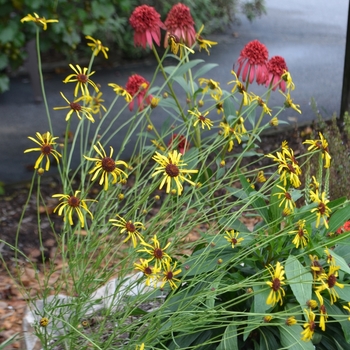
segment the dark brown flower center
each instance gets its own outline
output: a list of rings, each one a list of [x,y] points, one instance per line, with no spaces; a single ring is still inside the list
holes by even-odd
[[[102,167],[104,171],[109,172],[113,172],[116,167],[115,162],[112,158],[108,157],[106,157],[102,159]]]
[[[322,202],[320,203],[319,203],[318,207],[318,211],[319,211],[321,215],[325,214],[326,210],[326,207],[324,203]]]
[[[166,275],[166,279],[168,280],[172,280],[174,276],[173,277],[173,272],[172,271],[168,271]]]
[[[321,264],[320,264],[318,260],[314,260],[314,262],[313,260],[311,266],[314,267],[313,271],[318,275],[322,273],[323,272],[323,268]]]
[[[163,258],[163,253],[162,249],[158,248],[155,248],[153,252],[153,254],[155,258],[160,260],[161,259]]]
[[[151,275],[152,273],[152,269],[151,268],[147,266],[147,267],[144,268],[144,274],[147,275]]]
[[[169,164],[165,167],[165,171],[168,176],[172,177],[176,177],[178,176],[180,172],[178,167],[175,165],[173,164]]]
[[[316,323],[314,321],[310,321],[309,323],[309,327],[311,331],[314,331],[316,327]]]
[[[231,241],[233,244],[237,244],[237,242],[238,242],[236,238],[232,238]]]
[[[304,230],[303,229],[299,229],[298,232],[299,237],[303,237],[304,235]]]
[[[199,115],[198,117],[200,121],[204,122],[206,119],[203,115]]]
[[[41,151],[44,155],[48,155],[51,154],[52,148],[52,146],[48,144],[45,144],[41,146]]]
[[[135,232],[136,229],[134,225],[131,221],[130,221],[126,223],[125,226],[127,230],[127,231],[132,233]]]
[[[217,87],[217,86],[214,82],[210,81],[209,80],[208,86],[211,90],[215,90]]]
[[[76,111],[80,111],[82,108],[80,104],[79,103],[71,102],[70,105],[71,109],[72,109]]]
[[[171,45],[174,43],[174,44],[178,44],[180,41],[178,37],[177,36],[173,34],[169,34],[168,39],[168,44]]]
[[[275,292],[279,290],[281,286],[280,280],[281,279],[275,278],[272,283],[272,288]]]
[[[329,288],[333,288],[335,285],[337,281],[337,279],[335,275],[333,274],[331,274],[328,278],[328,282],[327,280]]]
[[[77,77],[78,82],[83,83],[84,83],[84,84],[88,82],[88,76],[84,74],[78,74]]]
[[[326,314],[327,313],[326,308],[324,304],[323,303],[320,307],[320,310],[322,314]]]
[[[69,206],[74,208],[79,207],[80,203],[80,202],[79,198],[75,197],[76,196],[71,196],[68,200],[68,202],[67,200]]]
[[[291,200],[292,198],[289,192],[287,192],[285,193],[285,197],[287,200]]]

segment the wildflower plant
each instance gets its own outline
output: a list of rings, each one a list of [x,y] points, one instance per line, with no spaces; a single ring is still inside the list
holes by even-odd
[[[20,229],[36,183],[38,207],[43,205],[49,218],[58,214],[65,218],[60,227],[51,225],[57,241],[57,256],[62,260],[60,276],[52,291],[49,281],[57,266],[43,257],[43,279],[38,281],[42,288],[38,297],[45,300],[45,316],[49,321],[46,328],[37,326],[34,330],[46,350],[53,341],[69,349],[90,345],[97,349],[125,348],[166,349],[183,348],[220,349],[305,349],[348,348],[350,343],[349,305],[350,301],[348,231],[333,235],[349,218],[349,202],[344,198],[328,200],[328,182],[332,159],[324,136],[306,144],[311,145],[307,153],[297,156],[285,141],[274,153],[263,155],[258,150],[259,134],[277,124],[279,113],[288,108],[301,112],[290,96],[295,86],[284,58],[277,56],[269,60],[267,47],[256,40],[246,45],[234,66],[225,67],[233,77],[227,86],[212,79],[211,66],[191,56],[195,49],[209,50],[214,43],[202,37],[203,27],[196,28],[187,6],[178,3],[163,23],[153,9],[141,6],[132,13],[130,21],[135,30],[134,44],[151,48],[158,62],[157,70],[165,80],[159,87],[135,73],[127,82],[113,81],[109,84],[117,94],[109,107],[98,111],[102,117],[95,120],[96,130],[91,139],[91,112],[89,97],[97,96],[106,87],[99,87],[90,79],[95,53],[108,51],[98,39],[89,37],[92,53],[89,67],[69,65],[75,71],[63,81],[72,83],[73,103],[82,103],[72,140],[68,140],[72,119],[59,107],[46,105],[48,111],[56,107],[55,115],[68,125],[59,152],[48,112],[50,131],[43,135],[37,131],[38,141],[32,138],[40,147],[24,151],[39,151],[27,204],[19,223]],[[46,157],[46,171],[51,171],[49,160],[51,156],[56,160],[62,191],[51,195],[59,200],[52,214],[40,195],[41,182],[38,169]],[[105,307],[98,315],[99,323],[94,332],[84,333],[81,328],[82,321],[101,301]],[[315,186],[303,186],[301,178],[305,166],[315,154],[319,157],[319,171],[311,177]],[[164,57],[159,57],[153,43],[160,46],[159,33],[162,29],[175,38],[179,46],[176,55],[166,40]],[[109,296],[98,300],[91,298],[99,287],[106,284],[112,276],[118,276],[119,283]],[[139,294],[122,287],[122,282],[136,274]],[[270,95],[278,88],[281,93],[281,107],[268,108]],[[153,115],[155,108],[168,117],[160,129],[155,126]],[[138,307],[143,303],[156,300],[160,296],[164,297],[157,307],[145,312]],[[64,307],[58,308],[59,296],[63,292],[73,297]],[[258,97],[252,90],[255,83],[266,86],[266,93]],[[127,158],[122,151],[133,137],[135,147]],[[20,276],[20,259],[24,254],[17,245],[15,251]],[[120,150],[109,146],[113,137],[121,140]],[[72,154],[78,151],[80,163],[73,167]],[[28,290],[21,286],[35,310],[36,305]],[[119,123],[123,113],[130,113],[127,122]],[[119,324],[104,334],[107,323]],[[182,87],[183,93],[174,93],[174,83]],[[124,108],[112,108],[119,98]],[[143,23],[142,13],[150,14]],[[38,216],[38,234],[42,230]],[[171,57],[173,65],[164,64]]]

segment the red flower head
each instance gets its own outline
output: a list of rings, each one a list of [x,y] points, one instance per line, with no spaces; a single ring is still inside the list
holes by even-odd
[[[178,151],[182,154],[190,148],[190,145],[184,135],[173,134],[171,138],[168,143],[168,147],[172,148],[173,146],[177,147]]]
[[[146,5],[142,5],[135,8],[129,19],[131,25],[135,31],[134,36],[134,46],[141,46],[144,48],[146,48],[147,43],[151,49],[154,40],[159,47],[161,35],[160,28],[165,29],[164,25],[160,19],[160,15],[153,7]]]
[[[271,84],[273,92],[274,91],[275,91],[278,85],[283,92],[285,92],[286,86],[286,82],[280,77],[285,73],[283,72],[288,71],[288,68],[285,61],[283,57],[279,56],[274,56],[267,62],[267,66],[268,76],[265,85],[268,86]]]
[[[141,112],[145,106],[150,104],[153,97],[152,95],[148,95],[146,96],[149,86],[149,82],[141,76],[136,74],[135,74],[131,76],[130,76],[126,84],[125,90],[133,97],[137,96],[136,98],[139,109]],[[133,110],[134,103],[134,99],[129,103],[129,107],[130,111]]]
[[[167,47],[168,45],[168,39],[169,35],[174,35],[187,46],[191,47],[196,41],[196,32],[194,26],[194,21],[190,13],[190,8],[183,4],[179,3],[175,5],[170,10],[164,23],[166,27],[167,32],[165,38],[164,46]]]
[[[242,80],[245,82],[248,77],[249,83],[252,83],[255,77],[257,84],[265,84],[267,77],[267,68],[266,66],[268,58],[268,51],[265,45],[264,45],[257,40],[254,40],[245,45],[245,46],[241,52],[239,57],[233,68],[237,73],[238,77],[242,71]],[[237,64],[237,70],[235,67]],[[249,74],[249,77],[246,75]]]

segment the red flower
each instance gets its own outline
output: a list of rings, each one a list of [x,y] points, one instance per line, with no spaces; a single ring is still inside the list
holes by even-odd
[[[184,154],[185,150],[187,151],[190,147],[190,145],[184,135],[173,134],[171,138],[168,143],[168,147],[172,148],[173,146],[177,147],[178,151],[182,154]]]
[[[242,79],[244,82],[248,79],[251,84],[255,77],[257,84],[264,84],[268,76],[267,68],[266,66],[268,58],[268,51],[265,45],[264,45],[257,40],[254,40],[245,45],[245,46],[241,52],[239,57],[233,68],[237,73],[238,77],[242,71]],[[236,70],[235,66],[238,66]],[[249,77],[246,76],[249,74]]]
[[[272,89],[274,91],[275,91],[278,85],[283,92],[285,92],[286,86],[286,82],[280,77],[286,72],[284,71],[288,71],[288,68],[285,61],[283,57],[279,56],[274,56],[267,62],[267,66],[268,76],[265,84],[267,88],[271,83]]]
[[[343,226],[342,226],[335,232],[338,234],[342,234],[342,233],[350,231],[350,221],[346,221]]]
[[[134,46],[141,46],[146,49],[147,43],[151,49],[154,40],[159,47],[160,41],[161,35],[160,28],[165,29],[164,25],[160,19],[160,15],[153,7],[146,5],[142,5],[135,8],[129,19],[131,25],[135,31],[134,36]]]
[[[169,35],[174,35],[187,46],[191,47],[196,41],[196,32],[194,26],[194,21],[190,13],[190,8],[183,4],[179,3],[175,5],[170,10],[164,23],[166,27],[167,32],[165,38],[164,46],[167,47],[168,45],[168,39]]]
[[[141,112],[145,106],[150,104],[153,97],[152,95],[148,95],[146,96],[149,86],[149,82],[141,76],[136,74],[135,74],[131,76],[130,76],[126,84],[125,90],[133,97],[135,97],[136,95],[138,108]],[[130,111],[133,110],[134,104],[134,99],[129,103],[129,107]]]

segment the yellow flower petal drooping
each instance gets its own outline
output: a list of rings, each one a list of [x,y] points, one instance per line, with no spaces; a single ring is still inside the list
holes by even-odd
[[[92,41],[93,42],[86,44],[92,49],[94,56],[97,56],[99,52],[102,52],[105,58],[108,59],[108,56],[107,51],[109,51],[109,48],[104,46],[103,46],[101,41],[93,38],[90,36],[85,36],[85,38]]]
[[[36,13],[35,12],[33,17],[31,14],[29,14],[21,19],[22,24],[23,22],[32,21],[39,25],[43,26],[43,30],[46,30],[47,28],[47,23],[51,23],[58,22],[58,20],[54,19],[46,19],[43,17],[41,17]]]
[[[283,266],[279,263],[281,262],[277,262],[275,269],[271,264],[268,268],[270,274],[272,278],[272,281],[268,281],[265,283],[270,286],[271,290],[267,299],[266,303],[273,306],[280,301],[280,305],[284,304],[283,303],[283,297],[285,294],[285,292],[282,286],[285,284],[284,279],[285,279],[284,274],[285,272]]]

